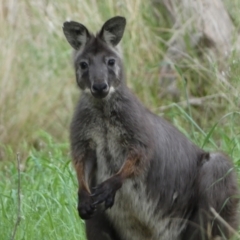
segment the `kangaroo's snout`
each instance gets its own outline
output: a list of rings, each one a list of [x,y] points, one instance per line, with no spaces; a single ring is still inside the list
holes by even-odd
[[[109,92],[109,87],[107,83],[94,83],[93,85],[92,83],[91,91],[92,95],[97,98],[103,98],[107,96]]]

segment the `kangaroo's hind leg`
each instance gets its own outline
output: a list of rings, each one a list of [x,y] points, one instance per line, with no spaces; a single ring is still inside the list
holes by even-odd
[[[114,227],[109,220],[105,212],[98,210],[91,219],[85,221],[86,225],[86,229],[87,237],[88,240],[121,240],[117,233],[117,232],[114,228]]]
[[[229,239],[234,232],[231,230],[236,230],[239,222],[238,215],[239,192],[238,191],[237,177],[234,171],[233,166],[227,157],[220,153],[212,153],[204,156],[203,163],[199,170],[199,172],[197,181],[198,201],[190,219],[189,220],[188,226],[182,238],[184,240],[209,240],[221,238],[224,239]],[[224,220],[230,228],[223,224],[220,218]],[[212,212],[210,208],[214,209],[217,213],[217,215]]]

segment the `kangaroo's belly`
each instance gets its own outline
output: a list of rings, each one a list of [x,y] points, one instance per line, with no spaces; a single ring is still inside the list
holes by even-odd
[[[116,194],[115,202],[114,206],[106,211],[110,219],[113,223],[123,240],[144,240],[148,239],[155,240],[178,240],[181,232],[184,228],[186,223],[183,219],[177,218],[173,218],[169,215],[164,214],[164,212],[160,209],[156,212],[157,207],[157,203],[147,198],[147,197],[144,185],[140,179],[133,180],[126,180],[122,187]]]

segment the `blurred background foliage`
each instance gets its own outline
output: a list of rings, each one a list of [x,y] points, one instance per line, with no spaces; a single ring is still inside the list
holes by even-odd
[[[236,148],[236,138],[239,146],[240,122],[239,112],[240,76],[240,57],[233,49],[226,71],[219,70],[217,63],[208,59],[202,59],[191,48],[187,49],[190,58],[184,60],[184,64],[175,65],[177,85],[181,95],[175,102],[167,96],[161,97],[162,87],[159,80],[159,74],[167,48],[167,42],[173,34],[172,24],[163,5],[153,5],[151,1],[137,0],[106,0],[102,1],[92,0],[85,1],[77,0],[60,1],[38,0],[12,0],[6,1],[0,0],[0,91],[0,160],[8,160],[11,152],[19,151],[24,154],[31,148],[40,149],[44,147],[44,143],[39,132],[44,131],[48,132],[56,142],[67,142],[69,125],[74,108],[79,95],[79,91],[76,86],[74,73],[71,61],[71,49],[62,32],[62,23],[69,19],[81,22],[94,32],[98,30],[107,19],[115,15],[121,15],[126,17],[128,23],[122,43],[127,83],[147,107],[157,114],[162,115],[168,119],[193,139],[197,144],[204,145],[211,144],[210,135],[214,138],[214,147],[221,147],[229,153],[229,148],[224,148],[224,139],[232,143],[231,149]],[[240,6],[239,0],[225,0],[226,7],[237,29],[240,25],[240,17],[237,6]],[[224,76],[226,80],[222,81],[220,76]]]

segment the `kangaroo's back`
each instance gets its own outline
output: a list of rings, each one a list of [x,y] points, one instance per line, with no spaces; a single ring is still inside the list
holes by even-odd
[[[228,238],[233,234],[232,229],[236,229],[238,224],[238,216],[237,212],[238,200],[234,197],[238,192],[236,177],[231,163],[225,155],[217,153],[208,153],[196,146],[190,141],[171,124],[147,110],[125,84],[122,57],[118,49],[118,45],[123,35],[126,23],[125,17],[115,17],[108,20],[96,35],[91,34],[84,25],[76,22],[65,22],[63,28],[64,33],[69,43],[74,49],[74,64],[77,83],[82,93],[72,121],[70,136],[73,162],[76,170],[79,185],[78,196],[78,210],[80,217],[86,220],[87,239],[91,240],[96,239],[129,240],[143,240],[147,239],[158,240],[203,240],[212,239],[223,234]],[[210,210],[213,209],[220,214],[219,220]],[[220,219],[223,218],[231,228],[227,228]]]

